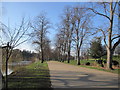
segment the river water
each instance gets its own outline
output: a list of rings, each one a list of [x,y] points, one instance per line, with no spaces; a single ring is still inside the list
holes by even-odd
[[[12,69],[8,68],[8,75],[9,75],[14,71]],[[7,75],[5,74],[5,70],[1,73],[3,73],[3,76]]]
[[[9,64],[8,69],[8,75],[9,75],[13,72],[16,67],[21,67],[19,66],[27,65],[31,63],[31,61],[20,61],[22,62],[14,63],[9,63],[8,66]],[[3,70],[2,71],[3,76],[7,75],[5,73],[5,69]]]

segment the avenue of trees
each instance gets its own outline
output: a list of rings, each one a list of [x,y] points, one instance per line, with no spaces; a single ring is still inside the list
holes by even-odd
[[[78,65],[82,64],[80,62],[82,58],[82,48],[87,41],[89,45],[88,46],[91,44],[91,47],[85,47],[89,50],[90,49],[91,56],[94,58],[100,58],[105,55],[107,55],[107,67],[108,69],[112,69],[112,62],[113,54],[117,51],[119,55],[119,51],[115,48],[120,48],[119,43],[120,45],[120,33],[118,32],[119,28],[118,23],[116,23],[116,19],[120,20],[120,14],[118,11],[119,3],[117,2],[103,2],[99,3],[88,3],[91,5],[84,6],[86,5],[76,6],[71,6],[64,8],[63,12],[61,16],[57,30],[58,32],[56,36],[56,42],[53,50],[51,47],[51,42],[47,36],[48,33],[50,28],[53,27],[46,15],[46,13],[42,13],[36,17],[33,21],[25,21],[24,17],[18,26],[17,24],[15,28],[14,28],[4,24],[0,21],[0,28],[3,33],[2,35],[0,32],[0,40],[2,47],[4,53],[5,50],[6,54],[5,57],[6,71],[6,82],[7,82],[7,75],[8,61],[9,61],[11,57],[15,60],[17,56],[17,53],[19,53],[19,58],[26,59],[31,58],[33,54],[30,53],[26,51],[20,51],[15,49],[16,47],[29,40],[32,40],[33,45],[37,46],[36,50],[38,51],[38,57],[42,64],[45,60],[56,60],[63,61],[63,63],[66,59],[69,64],[70,60],[74,58],[71,52],[74,50],[77,62],[77,66]],[[95,23],[91,23],[96,19],[96,16],[103,18],[106,24],[101,26],[97,25],[98,26],[92,25]],[[95,41],[93,38],[93,41],[89,41],[89,38],[91,38],[95,35],[99,35],[99,36]],[[33,32],[29,32],[28,30],[33,30]],[[88,52],[84,52],[87,53],[86,56],[87,57]],[[104,46],[103,43],[100,42],[104,42]],[[6,83],[6,87],[7,87],[7,83]]]
[[[77,56],[76,54],[77,58],[77,64],[80,65],[80,56],[82,44],[83,44],[87,36],[89,36],[91,31],[90,32],[90,27],[91,19],[92,15],[91,14],[87,12],[87,10],[82,9],[83,7],[76,6],[74,7],[69,7],[65,8],[64,12],[61,19],[61,26],[58,27],[61,27],[57,29],[59,29],[58,38],[57,45],[58,43],[57,47],[60,49],[61,47],[61,50],[58,51],[64,52],[61,54],[65,54],[65,52],[67,53],[67,57],[68,63],[70,62],[70,58],[72,46],[73,47],[76,49]],[[74,43],[74,47],[73,45]]]
[[[120,35],[118,31],[118,28],[114,28],[119,25],[117,24],[119,23],[115,23],[115,19],[120,19],[118,11],[118,2],[104,2],[102,3],[97,3],[94,5],[93,3],[92,7],[72,7],[72,9],[68,8],[66,8],[66,12],[64,13],[66,17],[63,18],[63,26],[60,30],[61,33],[60,34],[66,31],[67,32],[67,36],[65,33],[67,39],[65,39],[68,46],[66,47],[68,52],[67,57],[68,55],[68,64],[69,62],[69,55],[71,48],[71,42],[75,41],[76,44],[77,58],[78,63],[76,64],[80,65],[80,50],[83,42],[84,40],[85,42],[84,37],[90,33],[89,29],[92,29],[89,27],[89,23],[91,26],[90,19],[91,15],[87,12],[90,12],[94,14],[95,16],[97,15],[103,17],[106,21],[107,25],[102,28],[98,27],[93,27],[96,28],[96,33],[102,33],[102,36],[100,35],[102,37],[103,37],[104,44],[106,48],[107,52],[107,67],[108,69],[112,69],[112,59],[115,49],[120,43]],[[99,11],[96,9],[101,8],[102,10],[103,11]],[[96,6],[98,5],[99,7]],[[93,34],[92,32],[91,35]],[[75,34],[75,38],[74,36]]]

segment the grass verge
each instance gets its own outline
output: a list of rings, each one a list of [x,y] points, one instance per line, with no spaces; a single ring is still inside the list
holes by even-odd
[[[111,73],[120,74],[120,69],[108,70],[104,68],[96,66],[92,66],[91,64],[91,66],[83,65],[79,65],[80,67],[91,68],[89,69],[94,69],[102,71],[111,72]],[[77,61],[75,60],[71,60],[70,63],[67,63],[67,61],[64,61],[64,63],[78,66],[77,63]],[[81,60],[81,64],[84,64],[86,62],[94,63],[95,62],[91,60],[85,61],[87,60]]]
[[[30,64],[30,65],[22,67],[17,70],[8,76],[8,87],[11,88],[32,88],[36,89],[41,88],[51,88],[51,85],[49,71],[48,66],[46,62],[42,63],[38,62],[37,62]]]

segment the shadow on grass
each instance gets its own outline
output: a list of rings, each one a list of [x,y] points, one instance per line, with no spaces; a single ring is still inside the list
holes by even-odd
[[[14,89],[12,88],[17,89],[29,89],[27,88],[32,89],[47,88],[51,89],[49,88],[51,88],[51,83],[50,79],[49,70],[46,62],[42,64],[38,62],[37,63],[29,64],[31,65],[20,68],[8,76],[8,85],[9,89]]]

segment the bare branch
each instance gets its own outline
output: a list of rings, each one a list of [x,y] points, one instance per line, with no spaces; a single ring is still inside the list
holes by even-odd
[[[113,38],[112,37],[112,41],[118,38],[120,38],[120,35],[117,36]]]
[[[29,40],[29,38],[28,38],[24,40],[14,46],[15,47],[16,47],[25,42]]]
[[[40,45],[41,43],[37,41],[33,41],[33,44],[37,44]]]
[[[120,44],[120,37],[117,42],[113,45],[112,51],[114,51],[116,47]]]
[[[24,18],[23,18],[20,26],[18,30],[17,31],[17,32],[14,37],[14,40],[12,41],[15,41],[19,35],[21,30],[22,30],[22,28],[24,24]]]
[[[102,32],[104,40],[105,45],[108,49],[108,46],[106,42],[106,36],[104,30],[97,28],[95,28]]]
[[[98,12],[92,8],[87,8],[90,10],[94,12],[94,13],[105,17],[109,20],[111,19],[106,15]]]
[[[116,0],[114,7],[113,8],[113,14],[115,11],[116,7],[118,3]]]

